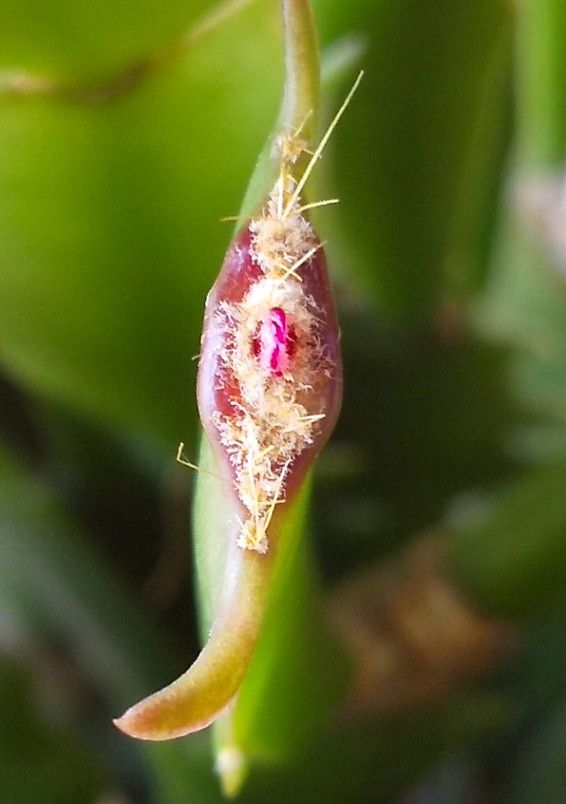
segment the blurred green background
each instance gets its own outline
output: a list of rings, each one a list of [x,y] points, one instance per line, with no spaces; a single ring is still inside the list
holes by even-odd
[[[199,447],[194,385],[203,303],[231,236],[221,217],[237,213],[254,162],[274,122],[282,81],[280,18],[276,0],[28,0],[0,0],[0,801],[9,804],[149,804],[221,801],[207,733],[164,745],[135,745],[113,730],[111,716],[183,670],[198,650],[188,534],[192,476],[174,461],[179,440],[193,460]],[[338,106],[361,65],[367,74],[318,170],[318,190],[341,199],[339,207],[320,210],[315,222],[327,245],[340,311],[347,387],[336,436],[317,466],[310,530],[321,578],[326,586],[387,557],[431,528],[442,528],[448,542],[450,575],[481,611],[516,622],[524,637],[514,656],[481,684],[467,685],[426,709],[372,720],[354,734],[321,734],[284,763],[256,762],[240,800],[252,802],[402,802],[406,804],[560,804],[566,800],[566,209],[566,3],[557,0],[315,0],[314,7],[323,52],[325,122]]]

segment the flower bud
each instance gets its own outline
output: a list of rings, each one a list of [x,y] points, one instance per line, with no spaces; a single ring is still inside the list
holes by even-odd
[[[275,507],[291,499],[333,429],[341,401],[342,376],[338,328],[322,244],[301,209],[299,199],[294,197],[295,181],[283,171],[259,216],[252,218],[233,240],[218,278],[207,298],[198,379],[198,404],[203,427],[220,460],[227,467],[242,515],[238,543],[241,548],[264,553],[269,549],[268,529]]]

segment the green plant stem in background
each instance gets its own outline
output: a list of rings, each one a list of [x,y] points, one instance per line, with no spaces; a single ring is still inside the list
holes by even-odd
[[[514,616],[533,613],[551,598],[564,593],[564,579],[566,572],[566,468],[560,464],[536,472],[519,482],[498,500],[482,521],[455,534],[452,553],[452,563],[465,586],[487,610]],[[564,417],[559,390],[564,351],[564,292],[562,279],[548,270],[554,258],[551,244],[544,241],[544,228],[519,233],[515,209],[509,204],[510,222],[503,228],[495,278],[485,304],[489,325],[520,347],[514,368],[515,386],[541,409],[550,402],[553,416]],[[539,190],[544,188],[549,171],[563,159],[566,151],[566,71],[563,64],[566,47],[566,5],[558,0],[526,0],[520,6],[517,33],[517,103],[518,145],[516,163],[519,176],[538,170]]]
[[[566,151],[566,71],[564,67],[564,54],[566,50],[566,4],[561,0],[521,0],[521,12],[518,17],[518,39],[517,56],[518,78],[518,116],[520,153],[526,167],[535,168],[555,165],[564,158]]]
[[[566,573],[566,466],[562,464],[552,467],[546,467],[512,486],[496,500],[479,521],[456,530],[452,535],[448,561],[458,580],[478,604],[491,614],[518,617],[534,614],[559,595],[564,594],[564,580]]]
[[[536,471],[519,481],[494,502],[481,520],[454,533],[450,562],[472,597],[489,612],[518,617],[536,612],[552,598],[563,594],[566,569],[566,469],[562,463]],[[542,225],[519,233],[516,208],[508,204],[508,220],[499,235],[501,244],[496,253],[497,260],[483,308],[489,327],[519,347],[513,367],[513,379],[516,390],[542,410],[550,402],[553,415],[561,416],[560,380],[564,353],[564,292],[561,278],[549,270],[553,257],[552,245],[544,240],[544,220],[539,221]],[[566,71],[563,64],[566,47],[566,5],[560,0],[524,0],[519,6],[517,15],[516,82],[517,149],[515,163],[520,180],[525,174],[537,180],[535,191],[544,193],[548,174],[564,157],[566,150]],[[528,198],[529,187],[520,191]]]
[[[460,301],[481,284],[485,273],[488,227],[501,174],[505,123],[508,113],[509,56],[514,10],[507,0],[434,0],[405,0],[401,2],[375,2],[354,14],[355,4],[340,3],[339,14],[352,17],[371,43],[364,63],[367,78],[363,90],[370,102],[356,105],[336,137],[335,191],[339,195],[345,224],[343,253],[349,276],[356,276],[386,322],[411,329],[431,320],[448,297]],[[321,19],[326,2],[320,0]],[[355,185],[355,192],[341,190]]]

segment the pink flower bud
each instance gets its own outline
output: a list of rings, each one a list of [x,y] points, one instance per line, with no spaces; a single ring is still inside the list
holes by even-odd
[[[236,236],[227,253],[221,272],[207,299],[198,378],[198,403],[203,426],[219,457],[228,468],[241,513],[241,523],[238,546],[264,554],[268,549],[268,528],[276,506],[289,500],[332,432],[341,403],[342,375],[338,328],[322,244],[301,209],[299,199],[294,197],[295,181],[283,171],[259,216],[253,218]]]

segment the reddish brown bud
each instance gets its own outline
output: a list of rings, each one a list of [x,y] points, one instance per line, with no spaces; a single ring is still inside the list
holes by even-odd
[[[267,530],[276,505],[290,499],[333,430],[341,402],[342,378],[338,328],[322,244],[299,207],[299,198],[293,199],[295,181],[282,173],[263,209],[233,240],[218,278],[207,299],[198,381],[198,401],[202,424],[218,456],[228,468],[242,516],[238,545],[264,554],[268,548]]]

